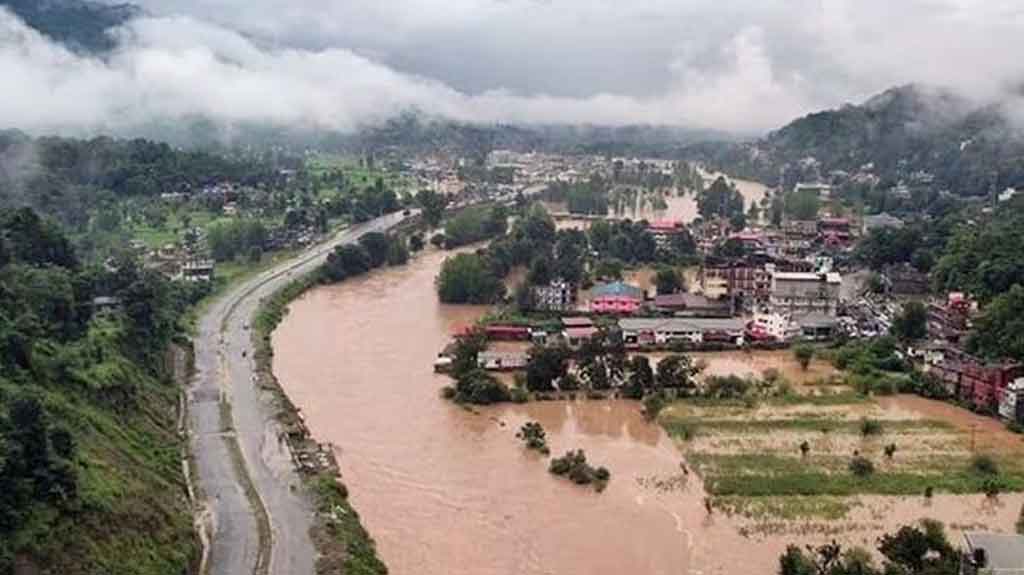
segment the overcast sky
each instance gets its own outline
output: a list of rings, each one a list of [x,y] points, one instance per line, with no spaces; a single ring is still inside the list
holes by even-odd
[[[775,128],[801,114],[862,99],[894,85],[917,82],[946,86],[978,98],[993,98],[1024,82],[1024,0],[142,0],[137,0],[150,14],[121,30],[122,48],[105,62],[75,56],[39,37],[7,14],[0,15],[0,63],[7,89],[0,91],[0,124],[38,130],[127,125],[155,118],[168,120],[200,114],[231,121],[264,121],[348,129],[412,108],[461,120],[548,123],[663,124],[751,133]]]

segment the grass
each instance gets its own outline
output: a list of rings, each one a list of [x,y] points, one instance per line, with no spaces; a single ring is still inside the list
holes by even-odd
[[[759,406],[748,406],[741,400],[684,400],[673,403],[658,420],[677,441],[693,469],[700,475],[716,508],[761,523],[772,520],[798,522],[816,519],[832,521],[844,518],[862,495],[923,496],[928,486],[936,493],[963,494],[985,493],[995,480],[1000,492],[1024,492],[1024,465],[1018,453],[1002,452],[979,457],[970,454],[965,432],[945,421],[894,417],[872,400],[842,391],[836,396],[789,396],[762,400]],[[859,477],[851,472],[850,462],[856,457],[855,453],[873,463],[873,472]],[[884,456],[886,444],[898,445],[892,458]],[[811,446],[804,456],[799,447],[803,441]]]

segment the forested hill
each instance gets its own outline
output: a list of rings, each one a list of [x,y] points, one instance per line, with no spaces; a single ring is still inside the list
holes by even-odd
[[[175,428],[178,387],[169,379],[164,352],[178,333],[177,319],[194,297],[189,288],[174,287],[157,272],[146,270],[127,259],[108,267],[84,265],[58,226],[27,209],[0,209],[0,573],[20,573],[157,575],[185,573],[198,557],[180,459],[181,442]],[[95,298],[117,303],[99,310]]]
[[[859,105],[850,105],[805,116],[755,142],[743,144],[705,144],[689,147],[686,155],[774,185],[783,177],[787,186],[801,180],[862,175],[879,177],[878,184],[887,188],[902,182],[909,184],[923,183],[964,196],[984,195],[995,189],[1024,186],[1024,139],[1011,121],[1008,109],[999,104],[980,106],[943,90],[910,85],[886,91]]]
[[[116,43],[107,33],[109,29],[120,25],[141,13],[139,8],[130,4],[120,4],[114,5],[86,0],[0,0],[0,6],[5,7],[18,16],[34,29],[76,50],[91,52],[103,52],[114,48]]]

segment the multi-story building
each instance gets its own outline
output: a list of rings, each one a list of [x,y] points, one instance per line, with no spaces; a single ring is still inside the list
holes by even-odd
[[[724,266],[707,266],[701,269],[699,278],[703,293],[707,298],[716,299],[724,297],[741,299],[752,303],[766,300],[770,294],[771,284],[771,274],[763,267],[741,264]]]
[[[569,311],[573,309],[576,303],[576,290],[573,285],[561,280],[555,280],[546,285],[532,287],[533,305],[535,309],[543,311]]]
[[[774,311],[785,313],[799,313],[815,311],[832,315],[836,314],[840,298],[841,276],[837,273],[783,272],[776,271],[771,274],[770,303]]]

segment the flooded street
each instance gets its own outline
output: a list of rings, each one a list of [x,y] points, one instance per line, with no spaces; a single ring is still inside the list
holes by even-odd
[[[1009,530],[1021,501],[1020,495],[1002,495],[1000,505],[991,505],[981,496],[959,497],[940,495],[929,505],[920,498],[860,497],[846,521],[835,523],[786,524],[704,511],[704,490],[696,475],[682,473],[680,450],[661,428],[644,420],[636,403],[623,401],[547,402],[469,410],[439,399],[438,392],[450,380],[431,371],[432,362],[454,330],[477,320],[488,308],[440,305],[434,291],[434,279],[446,253],[428,252],[404,267],[385,270],[334,286],[318,288],[297,301],[274,335],[274,368],[282,386],[303,413],[316,439],[334,444],[351,497],[392,573],[399,575],[498,574],[570,574],[767,573],[775,570],[778,556],[789,542],[816,543],[834,537],[849,543],[867,542],[907,521],[930,516],[961,525],[984,524]],[[591,463],[608,467],[612,479],[602,494],[548,474],[548,459],[524,449],[514,436],[521,423],[536,419],[545,427],[553,456],[582,447]],[[829,366],[815,363],[805,375],[786,352],[695,354],[708,360],[708,373],[756,375],[773,366],[795,382],[830,374]]]

